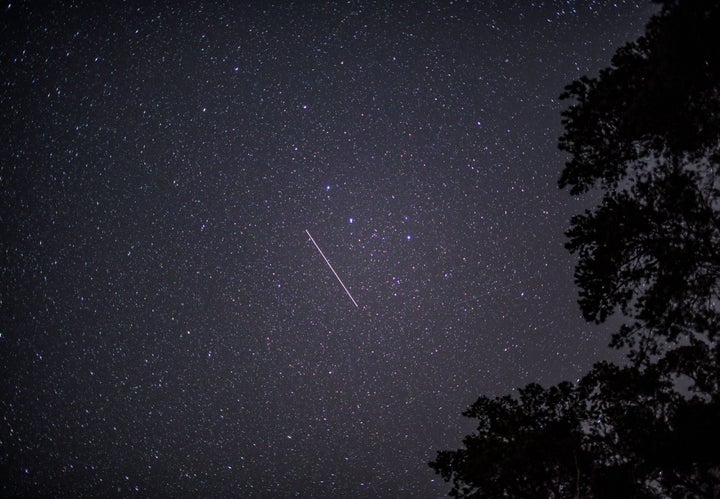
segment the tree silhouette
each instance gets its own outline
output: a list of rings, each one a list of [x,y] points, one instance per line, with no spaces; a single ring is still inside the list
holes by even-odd
[[[465,437],[462,450],[440,451],[430,467],[453,484],[452,496],[527,497],[720,497],[720,186],[720,3],[713,0],[663,0],[661,11],[650,20],[643,37],[618,49],[609,68],[602,70],[597,78],[584,77],[568,85],[561,97],[571,102],[563,114],[564,131],[558,146],[570,154],[558,184],[575,195],[598,190],[602,196],[597,206],[571,219],[566,248],[579,256],[575,274],[580,307],[587,321],[601,322],[620,310],[628,320],[611,339],[611,347],[627,349],[628,366],[599,363],[576,384],[564,383],[546,389],[534,384],[521,389],[517,397],[480,398],[462,414],[478,420],[477,432]]]
[[[575,275],[580,291],[580,306],[586,320],[602,322],[618,308],[633,320],[612,338],[614,347],[629,346],[633,360],[644,361],[660,356],[673,344],[694,338],[715,341],[720,321],[718,302],[720,285],[720,62],[716,47],[720,46],[720,3],[709,1],[665,1],[662,12],[651,20],[643,37],[617,51],[611,67],[602,71],[597,79],[583,78],[569,85],[562,97],[575,101],[563,114],[564,133],[560,139],[560,148],[571,154],[558,183],[576,195],[598,187],[604,192],[599,206],[571,219],[567,248],[580,256]]]
[[[446,480],[453,478],[456,486],[451,495],[466,496],[474,494],[495,497],[506,495],[513,497],[534,497],[547,496],[547,490],[562,498],[562,491],[587,493],[587,481],[580,478],[587,476],[590,459],[582,445],[581,415],[577,413],[577,392],[570,383],[564,383],[546,390],[534,383],[519,391],[519,400],[509,396],[495,398],[481,397],[462,415],[479,420],[477,433],[466,437],[463,450],[439,452],[436,461],[430,464]]]

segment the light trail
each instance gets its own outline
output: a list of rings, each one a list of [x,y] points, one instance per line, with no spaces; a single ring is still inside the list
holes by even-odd
[[[320,248],[312,236],[306,228],[306,232],[310,239],[317,249],[343,288],[355,306],[358,307],[358,304],[352,296],[348,289],[344,284],[337,273],[332,266],[329,261]]]

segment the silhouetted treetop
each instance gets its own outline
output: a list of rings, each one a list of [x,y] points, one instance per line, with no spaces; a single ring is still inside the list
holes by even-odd
[[[462,414],[478,420],[477,432],[464,438],[465,449],[439,452],[437,459],[429,465],[446,480],[453,479],[454,485],[450,496],[525,497],[548,497],[548,490],[556,497],[573,497],[576,492],[585,495],[589,492],[590,456],[582,447],[582,416],[577,412],[582,408],[577,399],[577,392],[570,383],[563,383],[546,390],[536,384],[531,384],[520,390],[517,398],[507,396],[495,398],[481,397]]]
[[[572,99],[576,102],[563,112],[565,133],[560,137],[560,148],[572,154],[558,182],[561,187],[569,186],[572,194],[579,194],[596,185],[613,188],[624,178],[646,168],[649,163],[670,159],[717,155],[720,129],[720,51],[720,3],[713,0],[679,1],[665,0],[660,15],[654,16],[647,27],[645,35],[619,49],[613,58],[611,67],[602,70],[597,78],[583,77],[567,86],[561,98]]]
[[[601,361],[577,384],[564,383],[545,389],[533,383],[520,390],[517,397],[480,397],[463,415],[477,420],[477,431],[463,439],[464,448],[454,451],[440,451],[430,466],[446,480],[453,482],[450,496],[467,497],[617,498],[622,497],[711,497],[719,490],[718,450],[720,446],[720,403],[684,398],[672,389],[672,384],[659,368],[620,367]]]
[[[720,57],[720,1],[701,0],[695,1],[664,1],[662,11],[650,21],[645,36],[617,51],[611,67],[602,71],[597,78],[582,78],[568,86],[562,97],[574,101],[563,114],[565,131],[560,140],[560,148],[571,154],[558,183],[576,195],[598,186],[604,194],[599,206],[572,218],[567,248],[580,256],[574,277],[580,289],[580,307],[587,320],[601,322],[618,309],[633,320],[615,335],[613,346],[630,346],[635,361],[663,354],[669,343],[699,335],[713,341],[720,325],[719,305],[720,287]]]

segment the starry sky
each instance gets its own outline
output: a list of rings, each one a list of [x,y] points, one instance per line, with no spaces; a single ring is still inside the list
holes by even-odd
[[[648,1],[308,2],[174,2],[172,7],[133,2],[11,2],[0,13],[0,279],[0,455],[2,495],[326,497],[440,497],[450,489],[426,464],[439,449],[455,449],[473,425],[459,414],[480,395],[502,395],[533,381],[547,384],[578,377],[597,359],[613,357],[606,347],[613,324],[600,327],[583,323],[572,278],[574,259],[562,246],[569,218],[593,200],[575,199],[555,186],[565,159],[557,149],[563,85],[608,65],[616,47],[639,36],[655,8]],[[356,307],[305,232],[310,232],[357,303]]]

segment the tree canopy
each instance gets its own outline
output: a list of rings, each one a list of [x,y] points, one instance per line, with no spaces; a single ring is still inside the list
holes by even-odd
[[[577,383],[563,383],[546,389],[534,384],[519,390],[517,396],[481,397],[462,414],[478,421],[477,431],[465,438],[461,450],[440,451],[430,466],[447,481],[453,481],[452,496],[525,497],[720,497],[720,196],[720,3],[713,0],[662,0],[660,12],[651,19],[643,36],[617,50],[611,65],[594,78],[584,77],[568,85],[561,97],[567,101],[559,147],[570,155],[558,183],[575,195],[598,191],[602,196],[597,206],[571,218],[566,248],[579,256],[575,274],[581,312],[588,321],[601,322],[619,311],[628,320],[611,339],[612,347],[624,349],[630,361],[624,367],[600,362]]]
[[[446,480],[453,480],[452,497],[591,497],[602,498],[675,496],[714,497],[720,484],[720,426],[720,404],[683,396],[672,389],[672,383],[657,366],[643,369],[632,366],[621,367],[604,362],[597,364],[578,384],[564,383],[545,389],[534,383],[520,390],[518,397],[481,397],[462,414],[478,421],[477,431],[463,439],[464,448],[454,451],[440,451],[430,466]]]
[[[582,78],[568,85],[562,97],[573,102],[563,113],[564,134],[560,138],[559,148],[571,154],[558,183],[576,195],[598,187],[604,194],[598,206],[572,218],[567,248],[580,256],[574,277],[580,289],[580,307],[587,320],[600,322],[619,309],[633,320],[614,337],[614,345],[631,347],[631,354],[639,360],[663,353],[669,345],[695,337],[714,342],[720,323],[718,296],[720,292],[720,73],[720,3],[713,1],[665,1],[660,13],[651,20],[643,37],[617,50],[611,65],[596,78]]]

